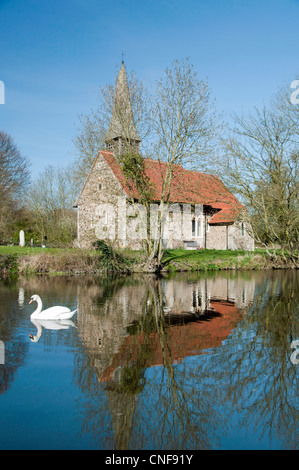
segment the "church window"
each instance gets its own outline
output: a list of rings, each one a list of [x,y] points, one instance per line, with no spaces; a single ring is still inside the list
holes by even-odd
[[[195,217],[192,221],[192,237],[201,237],[202,235],[201,223],[201,219],[199,218],[195,219]]]
[[[192,237],[195,237],[195,233],[196,225],[195,219],[193,219],[192,222]]]
[[[201,221],[199,218],[197,221],[197,237],[201,237]]]

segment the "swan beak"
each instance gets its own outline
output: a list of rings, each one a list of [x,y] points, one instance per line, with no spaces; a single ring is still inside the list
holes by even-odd
[[[29,302],[30,305],[33,301],[32,298]]]
[[[34,335],[33,337],[29,332],[29,337],[32,339],[34,339]]]

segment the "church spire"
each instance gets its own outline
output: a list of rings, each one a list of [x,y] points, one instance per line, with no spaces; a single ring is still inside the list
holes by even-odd
[[[118,154],[119,154],[128,149],[139,152],[139,145],[141,141],[135,126],[128,85],[126,71],[122,54],[122,62],[117,81],[114,102],[111,119],[110,126],[105,137],[106,148],[113,150]]]

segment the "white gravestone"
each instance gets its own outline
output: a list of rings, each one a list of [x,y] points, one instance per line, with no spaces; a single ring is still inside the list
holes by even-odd
[[[20,242],[21,243],[19,243],[21,247],[24,247],[25,245],[25,235],[23,230],[21,230],[19,234]]]

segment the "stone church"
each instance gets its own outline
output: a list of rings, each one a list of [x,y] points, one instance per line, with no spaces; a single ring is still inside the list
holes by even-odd
[[[150,214],[150,232],[148,226],[146,208],[141,205],[137,188],[131,185],[123,173],[118,157],[124,150],[129,149],[138,153],[141,141],[134,123],[134,118],[130,98],[125,66],[123,61],[118,76],[114,105],[110,125],[105,138],[106,148],[99,151],[92,165],[76,202],[78,247],[88,247],[98,239],[108,240],[118,247],[142,248],[146,237],[154,237],[163,181],[167,168],[167,163],[152,159],[144,159],[145,171],[153,189],[153,195]],[[165,210],[163,232],[163,247],[169,248],[202,249],[242,249],[250,251],[254,250],[254,240],[250,232],[250,226],[241,218],[244,208],[218,177],[211,175],[185,169],[180,165],[176,165],[170,191],[169,203]]]

